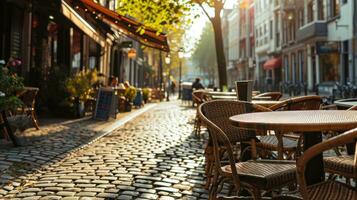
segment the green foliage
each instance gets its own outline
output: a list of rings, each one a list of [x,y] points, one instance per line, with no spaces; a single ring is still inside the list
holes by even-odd
[[[186,23],[184,17],[190,10],[191,2],[188,0],[132,0],[118,0],[119,8],[117,12],[123,15],[131,16],[141,22],[147,27],[153,28],[159,32],[167,32],[171,30],[174,30]],[[143,34],[145,31],[145,27],[140,27],[137,31]]]
[[[133,102],[133,101],[135,98],[137,94],[136,88],[132,86],[131,86],[127,88],[126,87],[124,95],[127,101],[129,102]]]
[[[77,100],[85,102],[86,101],[90,98],[93,93],[93,87],[92,87],[97,81],[97,72],[98,71],[95,70],[91,71],[86,71],[88,72],[83,71],[79,73],[74,75],[66,80],[65,85],[67,91],[70,95],[70,101],[73,102]]]
[[[150,90],[149,88],[144,88],[142,91],[143,95],[143,99],[144,101],[148,101],[149,100]]]
[[[21,100],[15,95],[20,92],[24,89],[23,81],[23,78],[19,77],[15,74],[13,74],[9,73],[9,69],[6,67],[0,67],[0,92],[3,93],[0,97],[0,110],[5,109],[5,110],[10,109],[15,109],[19,107],[23,104]],[[4,95],[6,96],[1,96]]]
[[[196,45],[195,48],[192,58],[193,62],[197,69],[199,69],[211,82],[216,78],[217,70],[217,60],[214,41],[214,33],[212,29],[212,27],[210,23],[206,23],[205,27],[204,28],[200,39]]]

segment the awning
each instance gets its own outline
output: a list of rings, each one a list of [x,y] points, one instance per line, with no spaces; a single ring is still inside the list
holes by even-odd
[[[123,16],[96,3],[91,0],[80,0],[82,3],[85,11],[96,15],[96,18],[100,19],[115,29],[129,37],[143,44],[144,45],[164,51],[169,51],[169,48],[166,35],[161,33],[157,35],[157,31],[147,27],[144,25],[132,19]],[[145,33],[141,34],[137,31],[139,27],[145,27]]]
[[[282,66],[282,59],[280,58],[273,58],[269,60],[264,63],[263,68],[266,70],[272,70],[278,68]]]
[[[105,41],[107,40],[103,37],[87,22],[69,5],[63,0],[61,2],[61,10],[62,14],[66,17],[72,22],[87,35],[103,47],[105,46]]]

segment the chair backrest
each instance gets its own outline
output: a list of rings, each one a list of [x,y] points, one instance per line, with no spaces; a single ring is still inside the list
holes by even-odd
[[[319,110],[321,105],[322,99],[320,96],[316,96],[312,95],[314,96],[305,96],[288,99],[282,102],[277,104],[270,107],[270,109],[275,111],[277,110],[281,111],[288,110]]]
[[[35,107],[35,103],[36,97],[39,91],[39,88],[29,87],[25,87],[25,89],[24,93],[21,94],[20,98],[24,104],[25,106],[33,108]]]
[[[312,147],[305,151],[303,155],[297,160],[297,176],[301,194],[302,195],[304,199],[310,199],[307,192],[307,186],[305,178],[305,171],[307,163],[313,158],[318,155],[325,151],[326,151],[335,147],[341,146],[356,140],[357,138],[357,129],[353,129],[344,133],[324,141]],[[357,151],[355,151],[354,158],[354,171],[356,177],[357,175]],[[355,145],[357,146],[357,142]]]
[[[255,96],[255,98],[264,97],[270,97],[272,101],[273,100],[278,101],[282,97],[282,93],[280,92],[265,92],[267,93],[263,93]]]
[[[255,132],[253,131],[243,130],[236,127],[232,125],[229,119],[231,116],[241,114],[254,112],[258,112],[271,111],[271,110],[264,107],[247,102],[242,101],[230,100],[214,100],[212,101],[206,102],[201,105],[199,109],[202,114],[210,121],[220,128],[227,136],[230,142],[233,144],[237,142],[246,141],[255,136]]]
[[[192,95],[194,103],[196,103],[198,106],[204,102],[207,101],[206,91],[204,90],[194,90],[192,93]]]

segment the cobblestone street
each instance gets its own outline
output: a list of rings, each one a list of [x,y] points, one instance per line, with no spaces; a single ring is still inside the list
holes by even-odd
[[[192,134],[193,125],[191,124],[195,110],[180,106],[179,102],[172,102],[168,103],[162,103],[113,132],[82,149],[62,158],[58,158],[33,174],[27,176],[25,181],[0,188],[0,198],[19,199],[150,199],[207,199],[207,191],[203,189],[204,179],[204,170],[203,141],[195,138]],[[48,153],[43,159],[51,159],[52,148],[47,148],[48,144],[40,151]],[[55,146],[55,149],[67,150],[59,146]],[[4,154],[0,152],[0,158]]]

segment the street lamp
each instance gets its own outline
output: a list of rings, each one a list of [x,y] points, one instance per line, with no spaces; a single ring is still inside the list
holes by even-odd
[[[170,68],[169,70],[168,77],[167,82],[168,80],[167,92],[167,96],[166,100],[169,101],[169,96],[170,86],[169,88],[170,84],[169,85],[170,81]],[[167,56],[165,58],[165,62],[168,66],[170,64],[171,60],[170,56],[168,53]]]
[[[182,81],[182,59],[184,56],[184,52],[183,48],[180,48],[178,52],[178,56],[180,61],[179,64],[179,94],[178,98],[181,99],[182,93],[181,87]]]

